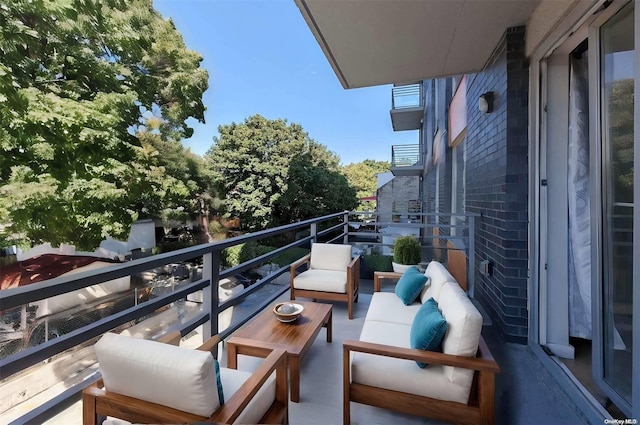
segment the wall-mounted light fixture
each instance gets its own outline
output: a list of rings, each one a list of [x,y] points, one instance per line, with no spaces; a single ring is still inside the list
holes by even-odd
[[[494,94],[491,90],[490,92],[486,92],[479,96],[479,110],[484,113],[489,113],[493,111],[494,95]]]

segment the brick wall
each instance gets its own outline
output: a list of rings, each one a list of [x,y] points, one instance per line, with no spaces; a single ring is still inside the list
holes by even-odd
[[[528,322],[527,305],[527,282],[528,254],[527,250],[528,214],[528,65],[524,52],[524,26],[508,29],[484,72],[468,76],[467,95],[467,123],[466,206],[467,212],[483,214],[476,227],[475,261],[490,260],[493,264],[493,275],[488,277],[475,272],[475,296],[488,310],[506,341],[526,343]],[[481,94],[489,91],[494,91],[494,109],[492,113],[481,113],[478,108],[478,100]]]
[[[377,193],[379,221],[386,222],[392,222],[393,208],[395,206],[402,219],[406,222],[407,218],[408,206],[410,200],[419,200],[419,185],[420,181],[418,176],[396,176],[389,182],[379,188]]]

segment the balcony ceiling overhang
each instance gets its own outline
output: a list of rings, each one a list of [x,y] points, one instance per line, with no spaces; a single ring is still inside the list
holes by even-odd
[[[404,83],[445,76],[476,72],[482,70],[505,31],[510,27],[525,25],[540,0],[358,0],[333,1],[323,0],[295,0],[306,21],[344,88],[354,88],[397,83]]]

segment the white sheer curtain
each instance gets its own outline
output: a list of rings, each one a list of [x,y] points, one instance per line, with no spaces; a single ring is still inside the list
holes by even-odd
[[[570,69],[569,141],[568,148],[569,247],[569,332],[571,336],[590,339],[592,334],[591,293],[591,255],[589,173],[589,120],[587,56],[585,52],[580,59],[570,55]]]
[[[592,339],[591,261],[589,174],[589,109],[588,98],[589,92],[588,81],[587,55],[585,51],[580,58],[570,55],[570,68],[569,141],[568,149],[569,247],[569,336]],[[614,349],[623,351],[626,347],[618,331],[614,327]]]

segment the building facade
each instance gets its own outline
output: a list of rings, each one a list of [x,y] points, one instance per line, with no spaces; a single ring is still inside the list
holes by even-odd
[[[640,152],[637,127],[640,108],[634,100],[639,92],[634,82],[640,71],[640,57],[636,45],[640,38],[640,12],[634,1],[614,0],[443,2],[331,2],[330,6],[321,0],[295,0],[344,88],[395,84],[391,117],[394,130],[419,130],[419,167],[401,169],[402,173],[415,172],[421,179],[420,199],[424,213],[480,214],[474,230],[474,264],[491,263],[491,272],[475,266],[472,295],[485,307],[505,341],[527,344],[590,420],[601,424],[605,418],[640,418],[640,275],[640,242],[634,236],[640,229],[640,212],[633,206],[640,193],[640,179],[633,171]],[[418,84],[420,101],[409,107],[396,101],[396,93],[407,93],[401,87]],[[456,226],[451,223],[438,231],[451,233]]]

